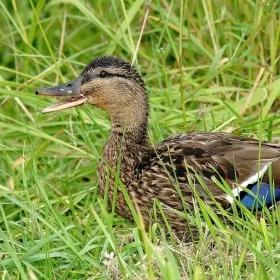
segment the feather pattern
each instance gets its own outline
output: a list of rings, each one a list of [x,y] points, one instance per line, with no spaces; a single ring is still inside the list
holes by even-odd
[[[110,117],[112,124],[111,134],[104,149],[98,168],[98,175],[101,194],[108,194],[110,203],[116,197],[116,211],[124,217],[132,219],[132,215],[122,191],[116,188],[116,175],[120,178],[136,208],[142,215],[144,223],[147,227],[152,220],[154,205],[155,201],[160,201],[167,219],[172,227],[180,234],[185,234],[187,227],[186,220],[179,217],[176,212],[183,210],[187,205],[190,210],[196,207],[196,199],[199,198],[208,204],[213,206],[219,203],[225,208],[229,208],[237,199],[246,207],[252,210],[258,210],[265,205],[270,206],[280,200],[280,146],[272,143],[261,143],[257,140],[238,137],[228,133],[198,132],[175,135],[154,146],[149,144],[147,131],[149,107],[148,98],[143,80],[137,70],[127,62],[115,57],[101,57],[88,64],[80,76],[71,82],[66,84],[50,88],[38,89],[37,94],[53,95],[71,97],[58,104],[43,112],[51,112],[80,105],[86,102],[107,111]],[[221,187],[221,185],[229,186],[229,190]]]
[[[182,196],[185,203],[192,209],[197,195],[210,205],[214,205],[218,202],[225,208],[229,208],[233,202],[239,200],[246,208],[259,211],[263,205],[270,206],[280,200],[280,189],[279,178],[280,146],[267,143],[260,143],[256,140],[242,138],[225,133],[207,133],[198,132],[174,136],[153,147],[145,147],[126,142],[126,138],[124,138],[123,146],[113,150],[121,152],[123,158],[120,173],[124,182],[141,212],[146,223],[150,223],[149,212],[155,199],[160,200],[166,207],[165,211],[171,225],[179,232],[186,230],[186,224],[173,214],[172,210],[183,210]],[[117,144],[122,141],[115,136],[111,136],[105,149],[104,160],[108,157],[107,152],[112,153],[110,140]],[[121,202],[117,207],[120,214],[130,219],[129,209]],[[231,193],[227,193],[214,182],[214,178],[222,182],[226,182],[232,189]],[[103,175],[100,183],[101,189],[104,185],[104,163],[101,163],[99,171]],[[274,184],[270,182],[268,173],[271,168]],[[114,179],[112,178],[110,183],[113,190]],[[179,187],[180,196],[176,187]],[[198,178],[202,179],[204,186]]]

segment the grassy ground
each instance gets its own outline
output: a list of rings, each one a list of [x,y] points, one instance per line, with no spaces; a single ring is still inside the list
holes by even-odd
[[[143,0],[123,1],[34,0],[26,1],[2,1],[0,3],[0,63],[0,148],[0,279],[119,279],[187,279],[280,279],[280,249],[279,212],[264,211],[262,219],[257,219],[254,214],[245,213],[243,218],[234,215],[230,217],[235,225],[229,227],[203,205],[192,217],[199,230],[199,238],[196,242],[181,244],[157,234],[152,229],[143,240],[134,225],[107,211],[103,201],[99,198],[96,180],[96,165],[109,129],[109,120],[103,112],[86,107],[43,116],[40,109],[49,104],[49,100],[35,96],[34,92],[37,87],[54,84],[74,78],[91,59],[106,54],[112,54],[131,60],[137,51],[137,66],[144,76],[150,96],[151,106],[150,137],[154,144],[172,133],[197,130],[224,131],[280,142],[279,90],[280,86],[280,3],[276,0],[221,0],[177,1],[153,0],[139,50],[136,50],[147,2]]]

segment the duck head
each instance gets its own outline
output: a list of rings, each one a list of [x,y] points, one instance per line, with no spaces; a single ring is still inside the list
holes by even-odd
[[[116,57],[106,56],[94,60],[87,65],[79,77],[67,83],[51,87],[41,88],[36,91],[36,94],[61,98],[61,101],[46,108],[41,112],[46,113],[55,112],[87,103],[105,110],[109,113],[111,121],[127,128],[131,127],[135,124],[147,121],[148,109],[148,102],[146,93],[144,83],[140,75],[135,68],[125,61]]]

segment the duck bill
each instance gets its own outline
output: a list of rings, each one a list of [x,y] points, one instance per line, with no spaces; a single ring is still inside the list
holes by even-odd
[[[62,110],[78,106],[83,104],[87,101],[87,97],[86,97],[80,93],[80,79],[76,79],[67,83],[59,85],[52,87],[41,88],[36,91],[36,95],[42,95],[56,97],[61,98],[63,99],[59,102],[55,103],[42,110],[43,113],[48,113]]]

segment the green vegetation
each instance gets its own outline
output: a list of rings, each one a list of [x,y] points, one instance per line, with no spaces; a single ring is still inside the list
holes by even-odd
[[[12,1],[2,0],[0,4],[1,43],[0,64],[0,148],[0,279],[181,279],[271,279],[280,279],[280,249],[279,210],[271,212],[265,209],[261,219],[248,211],[242,216],[228,215],[233,225],[227,225],[202,203],[196,213],[191,214],[189,218],[198,227],[199,235],[196,242],[182,244],[157,232],[154,226],[144,238],[134,224],[106,211],[106,202],[99,198],[96,177],[96,165],[109,130],[109,120],[104,112],[86,106],[54,114],[44,115],[39,112],[51,102],[47,98],[37,97],[34,93],[36,88],[61,82],[74,78],[91,59],[108,53],[131,60],[134,56],[147,5],[145,0],[95,1],[65,0]],[[276,0],[217,0],[179,1],[153,0],[137,56],[137,66],[146,81],[151,103],[150,135],[152,143],[157,143],[170,134],[194,130],[225,131],[266,140],[280,141],[279,93],[280,89],[280,2]]]

